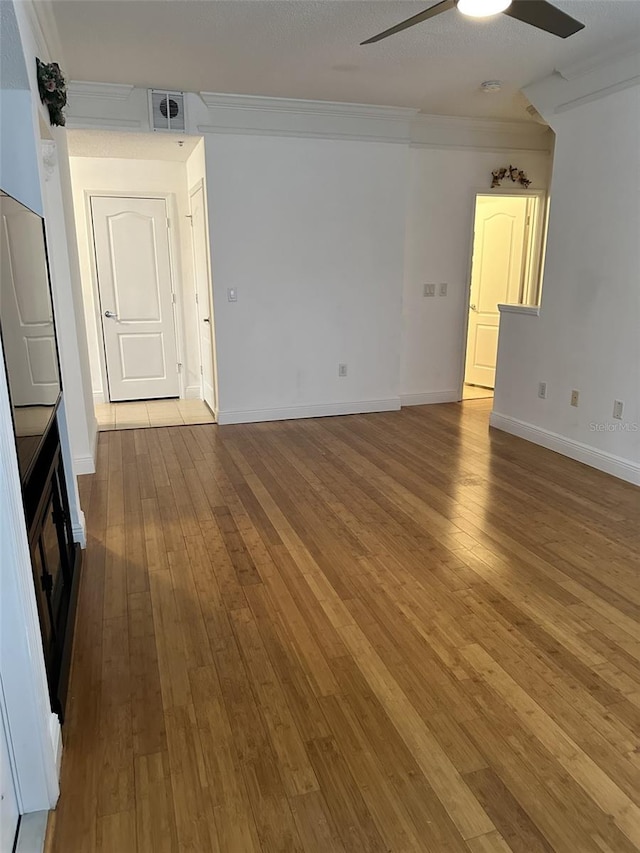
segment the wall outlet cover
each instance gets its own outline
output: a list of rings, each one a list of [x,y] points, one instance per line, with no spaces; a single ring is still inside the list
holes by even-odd
[[[547,383],[545,382],[539,382],[538,389],[538,397],[542,399],[546,399],[547,397]]]
[[[574,389],[571,393],[570,404],[574,407],[578,407],[579,403],[579,391]]]

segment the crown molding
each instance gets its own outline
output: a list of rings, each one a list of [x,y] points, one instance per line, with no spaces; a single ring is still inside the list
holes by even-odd
[[[634,39],[619,43],[616,47],[557,70],[543,79],[532,84],[523,90],[526,96],[541,114],[553,125],[553,115],[565,112],[589,102],[602,98],[614,93],[640,84],[640,40]]]
[[[127,84],[114,84],[93,82],[75,81],[71,81],[68,86],[67,91],[70,97],[78,97],[119,101],[127,100],[131,95],[135,87]]]
[[[297,99],[205,92],[199,92],[200,96],[208,109],[219,108],[271,112],[301,115],[319,115],[336,117],[355,116],[366,118],[382,118],[386,120],[405,121],[410,120],[418,114],[418,109],[342,102]]]
[[[536,151],[544,153],[550,151],[552,146],[552,134],[547,126],[533,121],[506,120],[420,114],[412,122],[411,137],[411,145],[415,147],[450,148],[499,151],[506,150]]]
[[[209,120],[198,125],[198,131],[204,133],[215,133],[309,137],[400,143],[409,143],[411,123],[418,111],[414,109],[360,104],[201,92],[200,96],[209,113]]]
[[[112,119],[104,117],[77,116],[67,115],[66,126],[67,129],[94,129],[117,130],[140,131],[149,130],[148,125],[141,120],[132,120],[118,117]]]

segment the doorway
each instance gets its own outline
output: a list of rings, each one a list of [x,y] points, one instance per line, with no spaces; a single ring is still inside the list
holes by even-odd
[[[179,397],[179,382],[174,310],[175,298],[171,269],[166,202],[160,198],[93,196],[91,200],[91,209],[98,289],[109,397],[110,402]]]
[[[540,193],[522,194],[477,194],[475,200],[475,207],[470,289],[462,396],[462,400],[491,398],[495,384],[499,323],[499,304],[538,304],[540,254],[539,239],[542,198]]]
[[[218,409],[215,395],[214,360],[212,295],[209,254],[209,244],[204,181],[200,180],[190,191],[190,216],[194,262],[194,276],[196,292],[201,372],[201,397],[213,413]]]

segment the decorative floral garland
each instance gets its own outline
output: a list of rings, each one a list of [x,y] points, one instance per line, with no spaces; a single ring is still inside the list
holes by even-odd
[[[38,83],[41,100],[47,107],[51,124],[55,126],[65,126],[65,120],[63,109],[67,102],[66,82],[58,63],[45,63],[36,58]]]
[[[491,188],[499,187],[501,184],[500,182],[506,177],[510,178],[512,182],[516,183],[516,182],[526,188],[530,187],[531,181],[523,170],[520,170],[516,167],[509,165],[509,167],[503,167],[492,172],[492,179]]]

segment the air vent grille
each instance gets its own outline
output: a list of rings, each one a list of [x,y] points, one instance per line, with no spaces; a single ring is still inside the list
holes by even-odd
[[[185,121],[184,93],[171,91],[149,90],[150,123],[154,131],[163,131],[184,132],[186,128]]]

